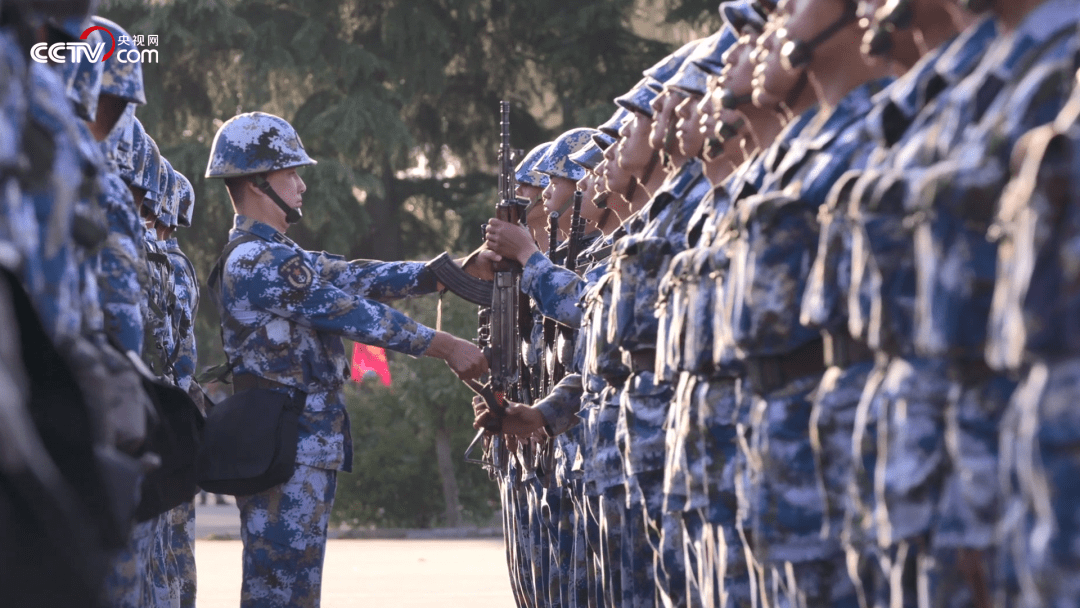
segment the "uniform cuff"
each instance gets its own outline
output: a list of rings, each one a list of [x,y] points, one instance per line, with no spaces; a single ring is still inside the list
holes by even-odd
[[[535,299],[539,299],[534,292],[538,289],[539,278],[556,266],[549,258],[537,250],[530,256],[523,270],[521,278],[521,290]]]

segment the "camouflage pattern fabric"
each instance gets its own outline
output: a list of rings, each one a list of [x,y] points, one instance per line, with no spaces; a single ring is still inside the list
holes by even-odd
[[[301,419],[297,461],[308,466],[345,470],[351,465],[351,441],[345,407],[338,391],[347,377],[349,367],[340,336],[416,356],[426,351],[434,332],[378,301],[434,292],[435,278],[419,263],[348,262],[339,256],[305,251],[269,226],[238,215],[230,239],[250,234],[259,238],[236,248],[225,265],[218,307],[222,315],[224,345],[235,374],[249,373],[303,390],[309,396]],[[211,284],[211,290],[217,292],[220,286]]]
[[[336,471],[298,464],[292,477],[285,483],[253,495],[236,498],[241,517],[241,537],[244,545],[241,607],[318,607],[321,590],[322,568],[326,544],[328,523],[336,486]]]

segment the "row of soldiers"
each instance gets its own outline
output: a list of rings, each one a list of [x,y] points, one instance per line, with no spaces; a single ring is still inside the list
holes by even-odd
[[[0,603],[12,606],[195,606],[193,481],[175,486],[167,474],[194,459],[190,441],[196,429],[182,426],[199,416],[176,406],[202,407],[202,392],[194,378],[197,355],[192,327],[199,300],[198,280],[175,236],[177,228],[190,226],[195,202],[190,180],[173,168],[135,114],[147,102],[137,49],[121,25],[94,15],[96,1],[44,2],[6,0],[0,3],[0,313],[2,363],[0,375],[0,535]],[[30,53],[35,44],[52,46],[79,41],[104,49],[104,60],[68,52]],[[172,405],[163,408],[163,395],[172,395]]]
[[[574,129],[530,152],[517,168],[518,195],[531,200],[526,227],[492,218],[486,228],[487,259],[520,262],[522,291],[531,298],[535,323],[524,341],[522,398],[500,418],[477,400],[477,428],[502,426],[487,448],[501,487],[512,586],[519,606],[1076,606],[1080,598],[1080,496],[1072,489],[1080,469],[1080,425],[1073,399],[1080,390],[1077,189],[1078,52],[1080,5],[1076,0],[733,0],[719,7],[726,25],[648,68],[608,121],[595,129]],[[550,212],[563,244],[553,248],[544,230]],[[585,237],[568,239],[574,214],[586,221]],[[568,212],[575,189],[582,193],[580,215]]]

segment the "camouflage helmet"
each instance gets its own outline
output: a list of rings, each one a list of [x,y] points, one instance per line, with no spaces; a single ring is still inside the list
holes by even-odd
[[[73,104],[76,114],[85,121],[94,121],[97,111],[98,99],[101,89],[104,70],[104,62],[90,62],[84,53],[78,63],[70,60],[57,65],[66,86],[67,97]],[[92,45],[103,43],[102,36],[98,30],[89,33],[85,41]]]
[[[138,49],[132,41],[130,34],[116,23],[100,16],[95,16],[92,20],[93,25],[105,28],[112,37],[111,46],[107,36],[103,35],[106,47],[112,49],[113,53],[104,63],[104,71],[101,89],[101,93],[113,95],[129,102],[141,105],[146,104],[142,70],[140,61],[120,61],[118,54],[127,53],[133,50],[137,53]]]
[[[127,162],[120,162],[120,178],[127,184],[135,185],[143,166],[146,161],[145,157],[147,153],[147,142],[145,130],[138,118],[134,118],[131,122],[130,147]]]
[[[702,64],[707,65],[711,71],[717,72],[723,69],[722,56],[738,40],[734,31],[725,25],[722,29],[704,40],[687,59],[677,73],[663,85],[667,87],[677,89],[698,96],[703,96],[707,90],[707,81],[708,73],[702,68]]]
[[[734,0],[720,4],[719,11],[726,24],[738,34],[742,32],[748,26],[760,34],[764,29],[767,17],[762,6],[750,0]]]
[[[193,215],[195,200],[194,191],[189,179],[182,173],[176,171],[177,190],[178,196],[177,225],[181,227],[190,227]]]
[[[146,190],[146,196],[157,198],[159,194],[159,176],[163,159],[156,143],[149,135],[144,133],[143,140],[145,149],[142,157],[142,161],[136,168],[135,178],[131,185]]]
[[[282,118],[262,112],[251,112],[237,115],[227,121],[218,129],[212,144],[210,157],[205,175],[206,178],[225,178],[259,174],[283,169],[316,164],[315,160],[308,156],[296,130]]]
[[[643,74],[646,78],[649,87],[654,89],[659,93],[662,89],[662,85],[674,75],[694,50],[701,40],[694,40],[684,45],[674,52],[644,71]]]
[[[538,163],[535,170],[553,177],[559,177],[577,181],[584,177],[585,173],[584,169],[570,161],[570,155],[580,150],[590,143],[592,134],[597,130],[586,128],[576,128],[562,134],[554,141],[549,149]]]
[[[158,218],[163,225],[168,228],[175,228],[178,224],[178,219],[180,200],[179,180],[177,176],[181,175],[173,168],[167,159],[163,164],[168,167],[167,173],[168,181],[166,188],[166,193]]]
[[[593,142],[601,151],[605,151],[618,140],[617,138],[605,133],[598,133],[593,135]]]
[[[515,171],[515,180],[519,184],[542,188],[546,188],[550,178],[545,174],[536,171],[536,166],[551,146],[553,142],[547,142],[534,147],[518,165]]]
[[[596,133],[593,137],[581,150],[570,155],[570,160],[585,169],[591,171],[597,167],[604,158],[604,149],[596,143],[595,137],[609,138],[612,144],[615,140],[605,133]]]
[[[164,212],[169,198],[171,185],[174,181],[171,163],[163,156],[161,156],[161,161],[158,166],[157,189],[155,192],[148,191],[144,197],[143,202],[143,206],[149,210],[156,216],[160,218]]]
[[[102,149],[106,156],[120,172],[131,171],[133,164],[132,160],[135,117],[135,104],[127,104],[127,107],[111,133],[101,144]]]
[[[616,138],[619,136],[619,132],[624,124],[633,118],[630,111],[620,106],[608,121],[600,125],[597,129],[603,134]],[[594,135],[595,142],[597,135]]]
[[[622,96],[614,100],[617,105],[629,112],[635,112],[649,117],[653,116],[654,112],[651,106],[651,102],[658,96],[658,91],[653,88],[643,79],[630,91]]]

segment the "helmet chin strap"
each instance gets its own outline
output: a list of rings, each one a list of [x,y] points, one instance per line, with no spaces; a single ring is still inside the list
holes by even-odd
[[[277,205],[285,214],[287,224],[297,224],[302,218],[302,213],[300,209],[294,208],[286,204],[285,202],[276,192],[265,177],[261,175],[256,175],[253,179],[253,183]]]
[[[813,52],[843,29],[857,20],[858,6],[853,0],[844,0],[844,10],[842,14],[822,31],[808,41],[790,39],[781,47],[781,58],[786,69],[792,71],[808,66],[812,60]]]

